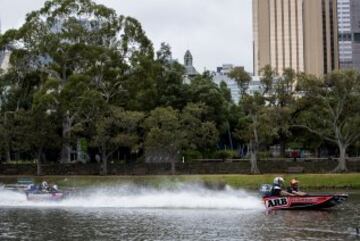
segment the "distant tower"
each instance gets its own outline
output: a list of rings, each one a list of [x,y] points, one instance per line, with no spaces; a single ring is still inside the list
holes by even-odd
[[[193,58],[191,52],[188,50],[187,50],[184,57],[184,65],[187,66],[192,66],[193,64]]]
[[[187,50],[184,57],[184,64],[185,70],[184,83],[189,84],[191,81],[191,79],[199,74],[193,66],[193,58],[189,50]]]

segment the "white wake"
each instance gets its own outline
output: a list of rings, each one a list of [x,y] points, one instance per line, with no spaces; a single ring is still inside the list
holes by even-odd
[[[125,185],[110,187],[96,187],[73,193],[67,198],[61,201],[33,202],[27,201],[25,194],[11,191],[0,190],[0,206],[19,207],[70,207],[93,208],[166,208],[203,209],[238,209],[245,210],[262,209],[263,205],[260,198],[254,194],[250,194],[243,190],[236,190],[227,186],[222,190],[212,190],[198,184],[186,184],[179,185],[175,188],[154,188],[131,185]]]

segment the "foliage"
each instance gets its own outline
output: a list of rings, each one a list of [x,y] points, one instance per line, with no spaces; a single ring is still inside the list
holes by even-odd
[[[197,159],[202,159],[203,157],[202,153],[201,152],[196,150],[188,149],[189,150],[185,150],[181,153],[184,158],[184,159],[188,164],[188,162],[192,162],[196,160]]]
[[[144,118],[144,114],[140,112],[129,111],[125,111],[121,108],[117,107],[113,107],[108,111],[103,114],[97,117],[95,121],[95,135],[93,136],[92,145],[98,147],[103,163],[103,174],[107,174],[107,162],[111,155],[121,147],[127,148],[132,152],[138,152],[141,144],[141,140],[139,135],[140,129],[141,124]]]
[[[236,155],[236,153],[232,150],[222,150],[215,152],[215,158],[224,159],[222,160],[230,159],[234,158]]]
[[[303,98],[299,99],[298,104],[298,109],[305,109],[299,113],[294,126],[302,128],[324,139],[337,145],[340,153],[339,164],[335,171],[346,171],[346,155],[348,147],[360,139],[360,117],[358,113],[360,112],[360,78],[359,73],[349,70],[345,71],[336,71],[326,76],[324,80],[317,80],[308,75],[301,79],[301,87],[304,94]]]
[[[181,129],[181,124],[179,118],[179,112],[170,107],[160,107],[150,112],[150,116],[146,119],[144,123],[144,127],[147,132],[145,139],[146,160],[150,162],[153,161],[174,162],[178,160],[180,152],[182,148],[186,141],[184,133]]]
[[[25,23],[19,28],[10,30],[0,36],[0,48],[6,47],[11,49],[10,68],[0,73],[0,160],[24,159],[37,160],[40,174],[42,163],[49,161],[70,162],[78,140],[84,139],[92,145],[88,153],[92,160],[99,152],[105,174],[107,165],[115,152],[132,155],[140,160],[155,162],[177,162],[182,154],[188,159],[200,157],[207,158],[217,151],[220,156],[227,158],[232,151],[221,151],[228,147],[233,150],[246,145],[251,158],[252,172],[258,173],[257,160],[261,151],[268,151],[272,145],[280,145],[283,152],[289,145],[313,150],[338,145],[340,160],[338,170],[346,171],[345,160],[348,153],[359,153],[359,95],[359,73],[352,71],[337,71],[323,78],[318,78],[304,74],[296,74],[292,69],[285,69],[282,76],[277,76],[271,66],[267,66],[262,70],[261,87],[257,93],[250,93],[249,88],[251,77],[243,68],[236,68],[228,75],[236,81],[240,89],[241,98],[239,103],[233,103],[230,91],[225,83],[214,84],[211,72],[205,72],[191,79],[191,83],[184,83],[185,68],[172,57],[170,44],[162,43],[156,54],[151,43],[141,25],[136,19],[118,14],[112,9],[89,0],[53,0],[46,2],[42,8],[27,15]]]
[[[266,67],[263,71],[264,74],[261,80],[262,85],[262,89],[252,95],[248,93],[250,77],[243,69],[235,69],[228,75],[236,79],[241,93],[241,97],[239,105],[241,106],[243,112],[241,117],[240,117],[235,135],[240,139],[241,138],[247,141],[251,160],[251,173],[260,173],[257,165],[259,148],[261,144],[268,138],[274,135],[274,128],[273,123],[270,117],[271,110],[267,104],[267,95],[272,87],[273,75],[273,71],[268,71],[269,67]]]

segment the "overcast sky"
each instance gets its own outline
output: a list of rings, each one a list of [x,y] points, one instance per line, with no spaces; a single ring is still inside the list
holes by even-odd
[[[191,51],[194,58],[194,65],[201,73],[204,69],[211,70],[215,70],[217,66],[228,63],[238,65],[245,66],[246,70],[252,71],[252,41],[251,8],[251,0],[96,0],[97,3],[101,3],[109,7],[116,9],[116,13],[134,17],[140,21],[145,31],[154,44],[155,49],[159,48],[161,42],[167,42],[172,46],[173,57],[177,59],[182,63],[184,54],[187,49]],[[46,0],[0,0],[0,16],[3,32],[10,28],[15,28],[20,26],[24,21],[25,15],[30,11],[39,9]]]

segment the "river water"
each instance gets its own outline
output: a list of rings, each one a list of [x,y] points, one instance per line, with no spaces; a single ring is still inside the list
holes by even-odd
[[[343,205],[327,211],[279,211],[268,213],[256,193],[232,189],[228,187],[223,190],[210,190],[200,185],[187,185],[159,189],[125,185],[117,187],[99,187],[86,190],[76,193],[68,199],[60,202],[28,202],[23,194],[8,191],[0,190],[0,240],[37,240],[41,241],[60,240],[227,240],[288,240],[360,240],[360,236],[356,234],[355,228],[360,226],[360,192],[350,193],[350,199]]]

